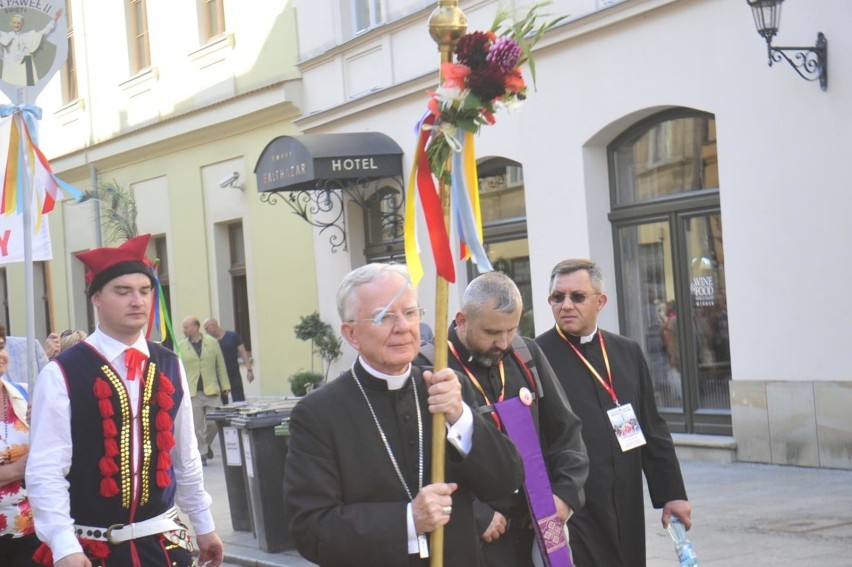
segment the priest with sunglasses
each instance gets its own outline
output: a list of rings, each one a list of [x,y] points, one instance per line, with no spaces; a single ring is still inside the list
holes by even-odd
[[[575,563],[584,567],[642,567],[646,566],[644,519],[643,472],[653,506],[662,509],[662,524],[666,527],[673,516],[677,516],[689,530],[691,523],[691,505],[688,501],[680,468],[669,429],[657,410],[649,367],[640,345],[631,339],[598,328],[598,315],[607,303],[602,272],[595,262],[583,259],[569,259],[558,263],[551,272],[549,301],[556,323],[554,327],[536,338],[563,387],[571,406],[583,423],[582,432],[589,458],[589,475],[585,486],[586,504],[569,519],[570,543]]]

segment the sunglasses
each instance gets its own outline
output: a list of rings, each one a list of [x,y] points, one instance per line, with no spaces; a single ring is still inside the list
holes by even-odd
[[[583,304],[588,298],[596,295],[600,295],[600,293],[585,294],[577,292],[569,294],[558,292],[551,294],[548,298],[549,304],[554,306],[563,304],[567,298],[572,304],[577,305]]]

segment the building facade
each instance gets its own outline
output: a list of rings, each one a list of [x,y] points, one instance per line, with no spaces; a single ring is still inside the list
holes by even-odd
[[[546,301],[550,268],[566,257],[591,257],[603,265],[610,300],[601,318],[602,326],[631,336],[644,345],[654,377],[656,401],[684,444],[734,443],[738,460],[852,469],[852,419],[844,409],[852,400],[852,372],[839,355],[850,337],[842,314],[852,312],[852,299],[844,290],[849,270],[836,249],[851,236],[845,212],[852,201],[849,172],[842,166],[852,114],[850,101],[852,44],[843,36],[841,23],[850,21],[852,6],[843,0],[787,0],[775,45],[810,45],[821,31],[830,45],[828,90],[801,78],[784,60],[767,67],[767,49],[745,0],[561,0],[546,9],[569,17],[543,39],[535,52],[536,86],[519,114],[498,114],[496,125],[483,128],[476,140],[487,248],[492,263],[515,278],[529,303],[523,331],[540,334],[553,323]],[[426,26],[436,2],[404,0],[327,1],[294,0],[299,34],[299,63],[305,95],[297,127],[309,136],[376,131],[396,141],[404,152],[405,169],[411,168],[415,124],[426,109],[427,90],[437,85],[438,53]],[[401,259],[400,234],[385,226],[403,197],[385,180],[372,187],[383,196],[369,201],[342,191],[348,249],[341,253],[318,237],[316,252],[325,276],[318,283],[321,314],[331,319],[337,277],[367,260]],[[460,1],[471,31],[489,28],[498,7],[497,1]],[[427,271],[420,296],[429,309],[434,286]],[[450,288],[454,304],[467,279]],[[816,301],[792,302],[796,290]],[[513,2],[520,11],[530,3]],[[814,338],[802,345],[801,334]]]
[[[536,83],[520,113],[497,115],[497,124],[483,129],[476,139],[487,251],[493,264],[513,277],[525,296],[524,334],[542,333],[553,323],[546,300],[551,267],[566,257],[592,257],[604,268],[609,298],[600,325],[633,337],[644,346],[653,374],[657,404],[683,444],[734,446],[739,461],[852,469],[852,371],[842,355],[850,336],[844,316],[852,311],[842,244],[852,236],[847,220],[852,176],[843,166],[852,119],[852,42],[842,32],[852,13],[847,0],[786,0],[775,45],[812,45],[819,31],[828,39],[828,89],[803,79],[782,59],[771,65],[746,0],[556,0],[545,10],[568,17],[544,37],[535,51]],[[335,292],[342,275],[367,261],[402,261],[403,197],[414,150],[414,126],[426,109],[427,91],[438,84],[438,52],[426,25],[436,2],[423,0],[292,0],[280,6],[259,2],[200,1],[177,7],[135,0],[113,4],[72,0],[71,62],[44,94],[43,146],[60,176],[83,187],[104,179],[134,191],[140,231],[155,234],[154,256],[164,259],[173,317],[213,314],[231,328],[248,329],[261,374],[253,393],[284,393],[287,375],[310,363],[309,349],[292,338],[291,326],[314,309],[336,328]],[[71,255],[99,241],[89,205],[65,203],[51,218],[55,260],[35,278],[54,303],[54,327],[87,325],[81,270]],[[499,5],[525,10],[531,3],[461,0],[471,31],[489,28]],[[13,331],[20,325],[18,267],[4,269],[8,320]],[[424,235],[426,274],[419,293],[428,312],[434,312],[434,271]],[[459,263],[460,282],[451,287],[450,314],[473,270]],[[349,365],[354,353],[347,352],[330,373]]]
[[[299,112],[299,73],[296,67],[295,14],[291,5],[256,1],[244,3],[210,0],[172,4],[134,0],[106,3],[88,0],[67,0],[69,62],[36,102],[44,109],[40,143],[58,176],[82,189],[112,187],[133,199],[138,232],[153,234],[149,257],[159,259],[159,270],[177,338],[182,340],[181,321],[185,316],[216,317],[225,329],[237,329],[254,358],[256,381],[247,387],[248,395],[289,394],[289,376],[314,364],[308,343],[297,340],[292,327],[316,308],[315,266],[310,227],[291,214],[259,201],[252,171],[258,155],[272,137],[298,133],[292,121]],[[99,221],[110,212],[92,202],[65,201],[50,216],[54,261],[36,268],[37,303],[36,338],[65,328],[94,329],[95,319],[85,295],[83,267],[73,253],[100,245],[114,245],[107,225],[101,231]],[[21,265],[5,267],[7,322],[14,334],[25,334]]]

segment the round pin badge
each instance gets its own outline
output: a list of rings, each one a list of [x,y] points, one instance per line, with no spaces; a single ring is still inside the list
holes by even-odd
[[[519,390],[519,397],[522,403],[527,406],[531,406],[533,399],[532,393],[525,386]]]

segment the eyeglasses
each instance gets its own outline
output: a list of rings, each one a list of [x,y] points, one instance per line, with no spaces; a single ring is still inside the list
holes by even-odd
[[[549,304],[554,306],[563,304],[567,298],[572,304],[577,305],[583,304],[589,297],[600,295],[598,291],[589,295],[577,292],[569,294],[558,292],[551,294],[548,298]]]
[[[403,317],[409,324],[419,323],[426,310],[418,307],[409,309],[400,314],[383,310],[378,313],[375,317],[362,319],[352,319],[347,322],[372,322],[375,326],[391,328],[397,324],[399,317]]]
[[[65,329],[60,335],[60,339],[67,337],[75,333],[77,331],[73,329]]]

